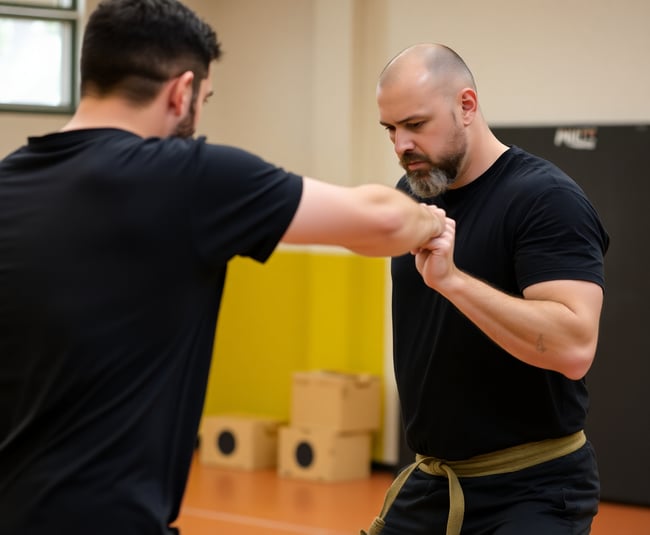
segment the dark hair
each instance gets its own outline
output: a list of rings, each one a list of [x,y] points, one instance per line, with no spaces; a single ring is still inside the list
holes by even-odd
[[[164,82],[189,70],[194,71],[194,89],[196,93],[201,81],[207,77],[210,63],[220,57],[221,50],[214,30],[190,9],[176,0],[103,0],[91,15],[85,29],[81,54],[81,90],[82,96],[92,92],[101,96],[117,92],[135,102],[142,103],[153,99]]]

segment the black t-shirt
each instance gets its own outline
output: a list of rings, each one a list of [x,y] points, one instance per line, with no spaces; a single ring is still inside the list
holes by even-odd
[[[236,148],[206,144],[204,140],[144,139],[114,128],[52,134],[34,139],[0,163],[0,533],[25,535],[60,534],[159,535],[176,519],[186,481],[203,404],[227,262],[237,254],[265,261],[275,248],[295,214],[302,192],[302,179]]]
[[[567,435],[583,428],[588,407],[588,396],[584,380],[573,381],[558,373],[537,368],[519,361],[494,343],[447,300],[423,283],[410,254],[392,260],[394,351],[395,369],[408,445],[416,452],[450,460],[458,460],[523,443]],[[448,191],[429,202],[444,208],[449,216],[457,222],[454,259],[460,269],[512,295],[521,296],[527,286],[549,280],[587,280],[604,286],[603,258],[608,245],[608,237],[594,209],[578,185],[555,166],[512,146],[483,175],[464,187]],[[408,185],[403,176],[397,187],[408,192]]]

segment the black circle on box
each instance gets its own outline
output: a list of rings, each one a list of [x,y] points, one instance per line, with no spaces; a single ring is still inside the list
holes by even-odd
[[[313,464],[314,457],[314,453],[313,449],[309,443],[305,442],[300,442],[296,448],[295,453],[296,460],[299,465],[304,468],[308,467]]]
[[[217,440],[217,445],[218,449],[222,454],[227,455],[232,454],[236,447],[236,440],[234,434],[228,430],[224,430],[218,435]]]

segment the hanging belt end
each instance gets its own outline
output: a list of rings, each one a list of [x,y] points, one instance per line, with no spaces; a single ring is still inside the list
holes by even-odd
[[[383,519],[377,516],[373,521],[368,531],[361,530],[359,535],[379,535],[383,529],[385,525],[385,523]]]

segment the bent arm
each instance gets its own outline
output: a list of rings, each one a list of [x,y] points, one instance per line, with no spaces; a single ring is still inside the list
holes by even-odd
[[[489,337],[501,347],[520,360],[534,366],[559,372],[571,379],[580,379],[587,373],[595,357],[603,298],[602,288],[593,282],[573,280],[560,280],[544,282],[532,285],[524,290],[524,298],[508,295],[460,271],[456,281],[446,289],[445,296]]]
[[[304,176],[302,198],[294,217],[282,239],[284,243],[301,244],[339,245],[356,253],[371,256],[394,256],[403,254],[418,247],[427,247],[427,243],[443,231],[445,223],[444,211],[436,207],[419,204],[403,193],[390,187],[377,184],[368,184],[355,187],[338,186]]]
[[[444,296],[493,341],[516,358],[530,365],[559,372],[571,379],[580,379],[587,373],[595,357],[603,298],[602,288],[595,283],[577,280],[554,280],[531,285],[523,291],[523,297],[512,296],[458,269],[453,260],[455,240],[455,221],[448,218],[445,230],[438,238],[432,240],[430,249],[416,251],[416,266],[426,284]]]

